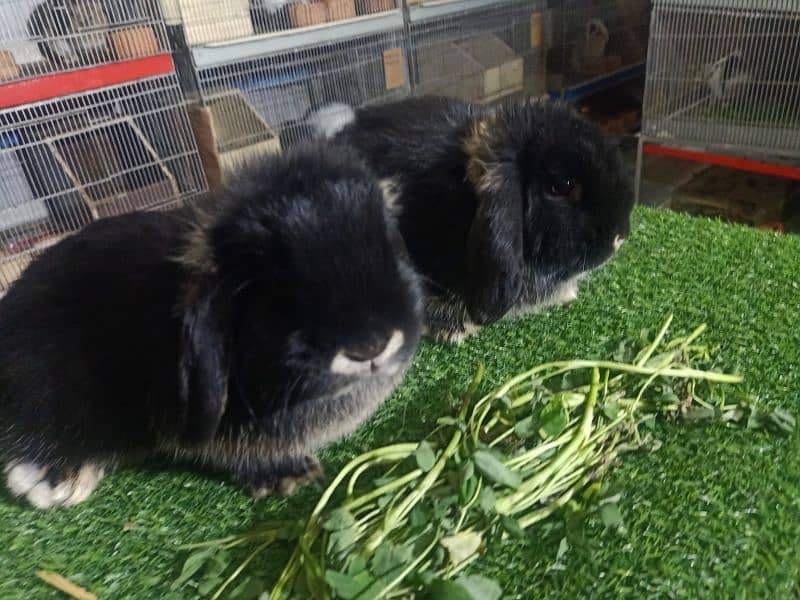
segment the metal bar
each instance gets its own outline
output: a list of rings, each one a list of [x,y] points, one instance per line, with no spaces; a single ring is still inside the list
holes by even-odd
[[[647,154],[654,154],[708,164],[726,167],[744,171],[796,180],[800,180],[800,167],[770,163],[751,159],[690,150],[653,144],[645,143],[642,151]]]
[[[326,23],[316,26],[288,30],[199,46],[192,49],[193,59],[197,68],[201,70],[234,62],[257,58],[264,55],[293,51],[307,47],[328,44],[383,33],[403,27],[403,16],[398,10],[392,12],[369,15],[347,21]]]
[[[439,1],[427,2],[420,5],[410,6],[409,17],[410,22],[418,22],[441,18],[478,9],[493,8],[499,8],[509,3],[504,0],[443,0]]]
[[[31,103],[89,91],[97,89],[170,73],[173,71],[172,57],[168,54],[159,55],[103,65],[70,72],[47,75],[33,79],[22,80],[0,85],[0,110]]]

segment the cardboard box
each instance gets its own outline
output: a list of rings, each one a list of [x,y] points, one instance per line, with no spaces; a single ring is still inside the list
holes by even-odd
[[[485,83],[484,75],[480,65],[458,46],[450,43],[421,47],[416,54],[420,93],[424,94],[443,95],[452,97],[471,102],[478,101],[483,95]],[[499,86],[499,71],[496,78]]]
[[[112,45],[116,55],[120,60],[127,60],[135,58],[154,55],[159,52],[159,44],[155,33],[151,27],[138,27],[135,28],[112,32],[110,36]]]
[[[186,43],[190,46],[194,46],[252,36],[254,31],[250,15],[250,0],[177,0],[184,25]]]
[[[205,120],[196,116],[192,120],[193,127],[203,126],[207,129],[195,130],[202,162],[204,166],[217,164],[218,173],[207,171],[210,187],[214,187],[213,177],[224,181],[226,177],[251,159],[260,156],[279,153],[282,149],[279,138],[268,124],[249,103],[240,90],[234,90],[206,97],[206,116]],[[210,156],[209,139],[214,141],[214,156]]]
[[[325,23],[328,19],[328,6],[323,2],[317,2],[308,4],[297,4],[290,6],[290,15],[293,28],[298,28]]]
[[[483,88],[478,100],[487,102],[521,90],[523,86],[524,72],[524,65],[523,58],[516,55],[513,50],[497,37],[491,34],[486,34],[473,37],[459,44],[460,49],[483,69]]]
[[[356,18],[356,8],[354,0],[326,0],[326,4],[328,9],[328,21],[336,21]]]
[[[391,11],[397,9],[394,0],[357,0],[357,13],[360,15],[364,15],[373,14]]]
[[[0,51],[0,81],[4,81],[16,79],[19,75],[20,71],[13,54],[8,51]]]

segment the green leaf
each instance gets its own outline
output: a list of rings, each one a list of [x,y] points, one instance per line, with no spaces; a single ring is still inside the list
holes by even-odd
[[[680,402],[680,399],[671,387],[665,385],[663,388],[661,393],[658,397],[659,402],[670,405],[671,404],[676,404]]]
[[[498,600],[502,594],[502,590],[496,582],[481,576],[463,576],[455,581],[447,581],[440,579],[433,580],[427,588],[428,596],[432,600]]]
[[[478,470],[487,478],[499,484],[516,489],[521,485],[521,478],[519,474],[510,470],[492,454],[486,451],[479,450],[473,455],[473,459]]]
[[[212,578],[205,579],[198,585],[197,592],[202,596],[206,596],[210,594],[216,590],[221,585],[223,581],[222,577],[214,577]]]
[[[368,587],[373,581],[371,575],[366,571],[356,575],[352,576],[330,570],[325,572],[325,580],[337,596],[345,600],[351,600],[356,597]]]
[[[652,355],[647,361],[644,366],[650,368],[658,368],[666,364],[670,364],[674,360],[676,352],[672,351]]]
[[[455,566],[460,564],[477,553],[483,541],[482,536],[478,533],[471,531],[463,531],[454,535],[443,538],[440,542],[448,551],[451,564]]]
[[[426,441],[422,441],[416,451],[415,456],[418,466],[422,471],[427,472],[432,469],[436,462],[436,455],[431,445]]]
[[[589,370],[584,369],[582,370],[575,370],[567,371],[562,377],[560,382],[559,391],[573,390],[574,389],[579,388],[590,383],[591,378]]]
[[[562,563],[570,547],[569,543],[566,537],[563,537],[560,542],[557,553],[556,560],[557,563]]]
[[[229,568],[231,561],[231,556],[229,552],[225,551],[221,551],[214,554],[208,562],[204,574],[206,578],[211,578],[220,576]]]
[[[487,513],[491,514],[495,512],[496,496],[492,488],[488,486],[484,486],[481,492],[479,500],[482,510]]]
[[[345,508],[338,508],[333,510],[323,524],[323,528],[328,531],[337,531],[351,528],[356,524],[355,519],[350,511]]]
[[[459,584],[441,579],[435,579],[428,585],[427,596],[431,600],[476,600],[464,587]]]
[[[464,588],[474,600],[499,600],[502,594],[502,590],[498,584],[494,581],[484,577],[475,575],[462,576],[455,582]]]
[[[701,406],[692,406],[683,414],[683,418],[688,421],[698,421],[712,419],[716,416],[715,409]]]
[[[404,566],[413,561],[413,548],[406,546],[399,546],[385,541],[377,550],[371,562],[371,570],[376,576],[381,577],[393,570],[399,567]]]
[[[452,426],[457,425],[461,422],[452,417],[439,417],[436,422],[438,425],[445,426]]]
[[[532,437],[536,434],[536,429],[533,417],[529,416],[517,422],[514,427],[514,431],[517,436],[524,439]]]
[[[233,589],[227,597],[233,600],[240,598],[248,600],[258,597],[264,590],[264,584],[254,577],[246,577]]]
[[[328,539],[328,551],[334,554],[337,554],[350,548],[354,543],[356,539],[356,527],[351,527],[353,528],[331,532]]]
[[[353,575],[361,572],[367,570],[367,561],[363,556],[359,555],[353,555],[347,560],[346,567],[346,573],[349,575]],[[386,546],[384,544],[379,548],[378,553]]]
[[[475,475],[474,463],[471,461],[466,461],[459,470],[459,498],[462,504],[466,504],[475,494],[478,484],[478,479]]]
[[[619,528],[623,523],[623,517],[618,505],[613,502],[608,502],[600,505],[600,517],[606,527],[611,528]]]
[[[506,532],[513,537],[517,539],[523,540],[527,540],[527,536],[525,532],[522,528],[517,520],[513,518],[508,516],[504,516],[501,520],[502,525]]]
[[[424,528],[431,520],[431,515],[427,510],[420,505],[415,506],[409,514],[409,523],[413,529]]]
[[[540,420],[541,426],[539,430],[540,436],[544,439],[552,438],[562,433],[569,423],[569,413],[561,398],[555,397],[540,411]]]
[[[171,590],[176,590],[189,580],[202,569],[205,564],[213,557],[214,549],[207,549],[193,554],[188,557],[184,563],[181,574],[171,586]]]
[[[471,500],[475,494],[478,486],[478,479],[475,476],[461,481],[459,488],[459,499],[462,504],[465,504]]]

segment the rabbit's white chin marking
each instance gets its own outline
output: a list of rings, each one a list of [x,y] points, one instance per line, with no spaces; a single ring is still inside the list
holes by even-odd
[[[12,494],[16,496],[25,496],[32,506],[41,509],[47,509],[59,506],[72,506],[84,501],[89,497],[105,474],[105,469],[92,463],[85,463],[79,469],[53,485],[45,478],[51,467],[29,462],[10,462],[5,469],[7,485]]]

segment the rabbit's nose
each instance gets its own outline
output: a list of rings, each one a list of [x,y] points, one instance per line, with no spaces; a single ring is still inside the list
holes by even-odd
[[[341,350],[334,358],[331,364],[331,372],[345,374],[354,374],[378,370],[389,362],[404,345],[404,333],[400,330],[393,330],[389,336],[377,336],[355,347]]]

